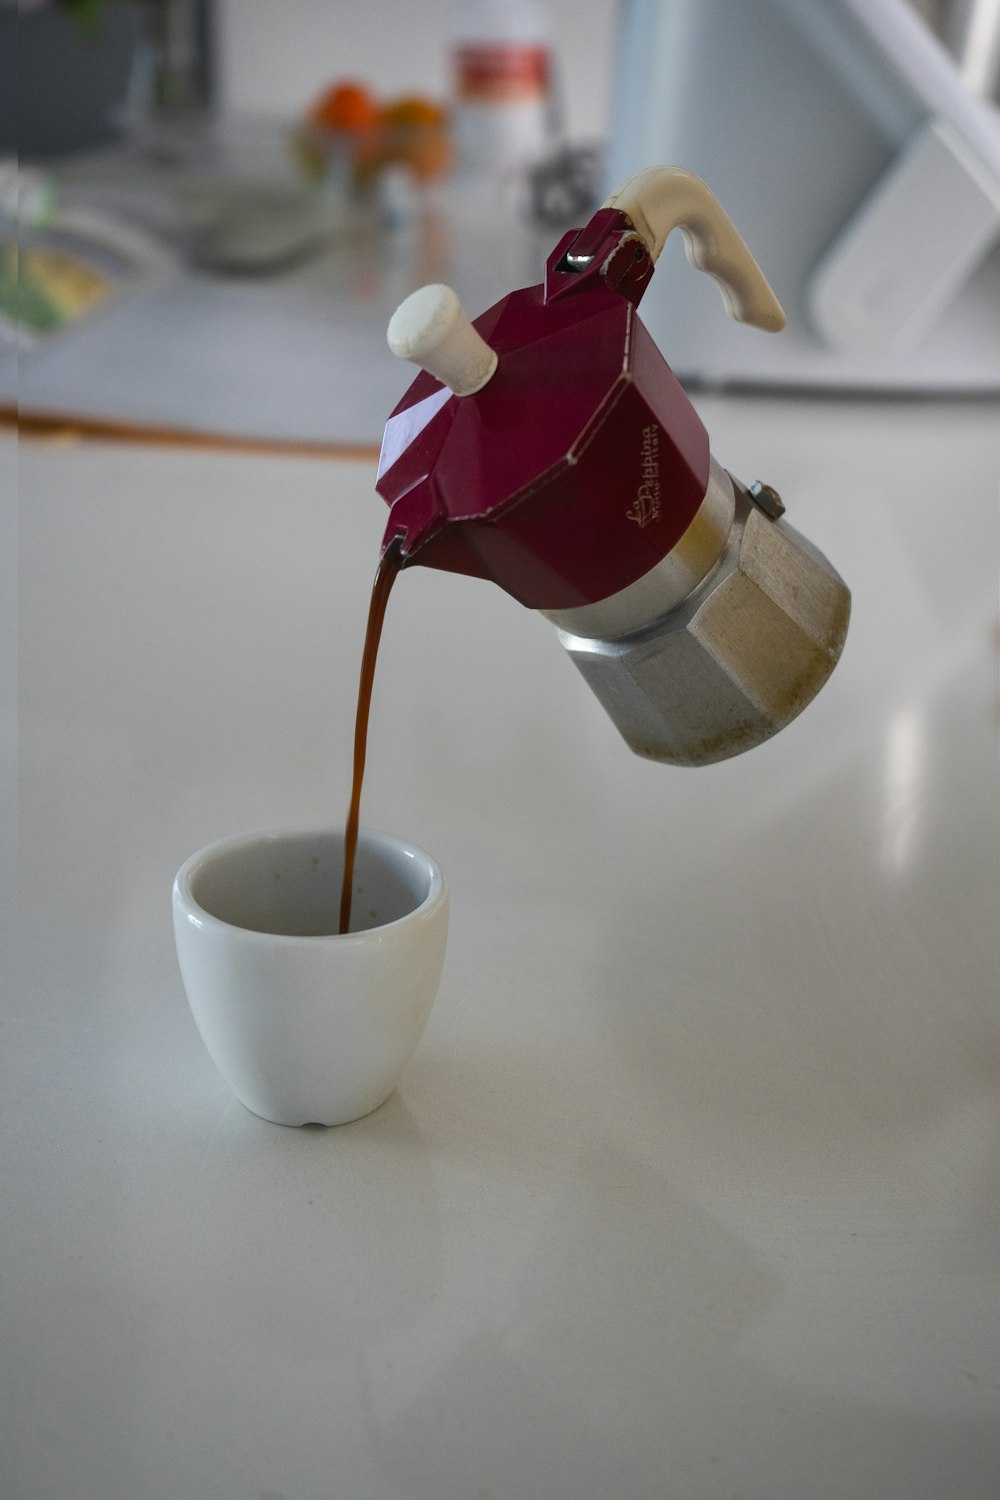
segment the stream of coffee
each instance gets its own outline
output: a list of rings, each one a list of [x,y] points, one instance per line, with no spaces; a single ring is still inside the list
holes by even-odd
[[[345,832],[344,863],[338,932],[343,935],[349,931],[351,914],[353,881],[360,814],[360,804],[366,757],[367,739],[374,676],[379,645],[386,608],[391,588],[402,566],[401,542],[393,540],[381,556],[373,583],[360,676],[355,726],[352,791],[348,817]]]

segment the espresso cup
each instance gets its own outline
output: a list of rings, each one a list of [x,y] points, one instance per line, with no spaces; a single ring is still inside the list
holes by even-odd
[[[181,867],[173,886],[174,929],[180,970],[190,1007],[208,1053],[241,1102],[257,1116],[286,1125],[346,1123],[366,1115],[388,1098],[417,1047],[436,996],[443,965],[448,921],[448,888],[439,866],[419,848],[398,838],[362,828],[357,844],[350,932],[338,934],[344,843],[341,830],[273,830],[229,837],[198,852]]]

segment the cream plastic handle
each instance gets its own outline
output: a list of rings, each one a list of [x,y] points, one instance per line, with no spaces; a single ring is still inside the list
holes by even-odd
[[[683,230],[688,261],[696,268],[710,274],[720,286],[727,312],[735,319],[774,333],[784,327],[785,315],[763,273],[730,219],[705,183],[696,175],[675,166],[650,167],[633,175],[601,205],[627,214],[655,262],[669,234],[677,227]]]
[[[475,329],[464,312],[454,291],[443,284],[429,284],[415,291],[400,304],[390,320],[387,331],[388,346],[396,356],[416,362],[460,396],[474,394],[490,380],[497,366],[498,356]]]

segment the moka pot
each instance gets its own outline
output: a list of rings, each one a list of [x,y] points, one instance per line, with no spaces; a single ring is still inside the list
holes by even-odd
[[[543,284],[513,292],[470,323],[447,286],[422,287],[402,304],[389,324],[389,346],[424,367],[386,423],[376,487],[391,508],[383,544],[401,548],[403,565],[421,564],[491,579],[521,603],[544,614],[634,752],[674,764],[705,765],[756,746],[790,722],[815,696],[841,655],[850,612],[850,591],[822,554],[787,524],[779,495],[766,484],[744,485],[715,460],[702,422],[635,311],[669,232],[682,228],[691,262],[717,279],[732,317],[771,332],[783,327],[783,311],[745,244],[703,181],[678,168],[660,166],[635,175],[597,211],[585,228],[566,233],[548,259]]]

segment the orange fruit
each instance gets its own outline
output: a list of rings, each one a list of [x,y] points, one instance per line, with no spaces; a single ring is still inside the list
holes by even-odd
[[[328,88],[316,101],[309,112],[310,123],[332,131],[362,132],[376,129],[380,122],[380,113],[376,100],[365,84],[354,80],[345,80]]]
[[[382,118],[385,124],[395,127],[411,127],[422,128],[443,126],[445,114],[439,105],[423,96],[415,95],[401,97],[385,106],[382,112]]]
[[[382,110],[382,118],[387,137],[388,154],[391,158],[408,166],[418,180],[429,181],[445,174],[452,164],[452,147],[447,128],[447,115],[442,107],[423,95],[400,96]]]

